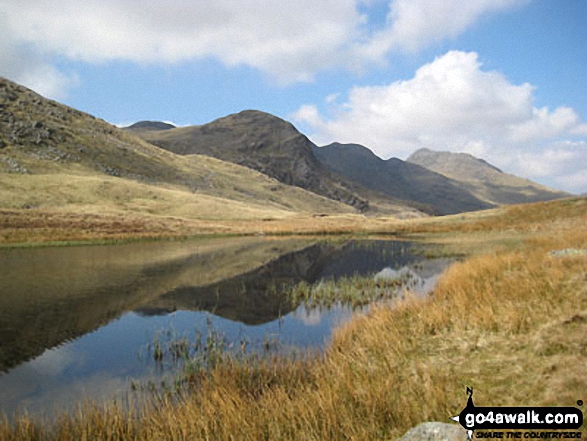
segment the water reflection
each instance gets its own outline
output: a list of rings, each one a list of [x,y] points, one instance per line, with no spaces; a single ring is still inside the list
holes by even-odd
[[[212,240],[175,243],[136,244],[123,246],[5,250],[0,251],[0,370],[0,410],[10,414],[19,409],[26,409],[31,412],[50,412],[73,405],[85,397],[97,401],[128,393],[130,380],[146,381],[160,375],[156,362],[145,354],[145,346],[159,331],[172,329],[179,334],[189,337],[210,327],[221,331],[228,342],[246,339],[253,345],[273,336],[279,337],[281,348],[320,348],[328,340],[334,327],[350,318],[353,309],[338,303],[332,308],[307,309],[304,305],[294,305],[286,294],[287,288],[302,282],[309,284],[356,274],[389,277],[396,271],[412,271],[422,293],[429,290],[438,274],[448,265],[449,260],[424,260],[413,252],[411,243],[386,241],[317,242],[313,240],[285,239],[236,238],[228,240]]]
[[[100,327],[118,317],[125,312],[144,307],[152,300],[183,286],[200,286],[220,281],[252,270],[280,256],[308,246],[308,242],[291,240],[277,241],[260,241],[256,239],[239,238],[229,240],[174,243],[135,244],[118,246],[0,250],[0,370],[5,370],[41,353],[46,349],[85,334]]]

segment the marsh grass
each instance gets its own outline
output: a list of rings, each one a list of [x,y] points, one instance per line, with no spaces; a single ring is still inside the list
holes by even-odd
[[[209,371],[214,367],[225,362],[227,358],[243,359],[248,357],[267,356],[276,355],[279,351],[279,341],[274,337],[268,334],[260,341],[252,341],[244,336],[236,342],[229,342],[222,331],[213,328],[209,321],[205,331],[195,330],[193,337],[185,333],[180,334],[174,329],[162,329],[155,332],[152,341],[145,345],[144,351],[140,351],[139,356],[148,359],[153,359],[163,371],[168,368],[172,370],[180,370],[180,375],[189,377],[191,374]]]
[[[355,309],[376,302],[380,302],[398,298],[403,290],[411,287],[416,288],[416,281],[411,271],[404,271],[391,278],[376,278],[375,275],[366,276],[354,275],[354,276],[323,280],[318,283],[312,284],[301,282],[287,291],[287,295],[290,299],[294,308],[303,303],[309,309],[320,307],[329,308],[338,304],[347,305]]]
[[[418,231],[442,242],[469,251],[472,257],[452,265],[439,280],[432,297],[407,296],[393,307],[381,306],[359,316],[335,332],[332,343],[322,357],[310,359],[260,359],[252,363],[229,359],[210,368],[193,391],[169,396],[128,416],[115,405],[87,409],[45,425],[25,415],[0,425],[0,439],[103,439],[114,440],[131,439],[282,440],[395,439],[418,423],[431,420],[446,421],[465,405],[465,386],[475,387],[477,406],[574,405],[578,399],[587,400],[587,258],[582,254],[552,255],[552,250],[587,249],[586,210],[584,203],[573,202],[563,205],[538,204],[525,210],[502,211],[506,219],[479,220],[482,225],[472,226],[460,221],[450,225],[431,224],[429,232],[424,228]],[[521,235],[517,241],[500,243],[504,231]]]

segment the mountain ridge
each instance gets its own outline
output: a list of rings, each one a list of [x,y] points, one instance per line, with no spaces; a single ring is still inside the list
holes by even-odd
[[[359,144],[349,144],[333,143],[326,146],[315,148],[315,153],[321,162],[332,170],[369,188],[395,198],[416,201],[433,207],[437,214],[452,214],[489,208],[493,206],[480,200],[448,178],[418,165],[405,162],[397,158],[392,158],[384,160],[375,155],[371,150]]]
[[[214,120],[204,125],[177,128],[163,131],[140,132],[139,135],[145,140],[164,149],[180,155],[199,154],[210,156],[254,169],[288,185],[295,185],[318,194],[350,205],[361,211],[366,211],[369,205],[367,199],[358,195],[353,186],[328,172],[314,156],[313,143],[290,123],[273,115],[255,110],[246,110]]]
[[[478,167],[486,167],[499,173],[504,173],[502,170],[486,161],[471,154],[463,152],[457,152],[439,151],[428,148],[420,148],[411,154],[406,160],[406,162],[416,163],[426,167],[425,163],[433,166],[436,162],[433,158],[437,157],[440,154],[448,154],[455,158],[460,158],[460,163],[466,162],[478,164]]]
[[[251,169],[204,156],[179,156],[143,141],[130,132],[118,128],[90,115],[45,98],[31,90],[0,77],[0,199],[3,208],[17,209],[28,208],[57,208],[105,212],[139,212],[149,215],[160,215],[202,219],[215,218],[257,218],[289,216],[301,212],[351,213],[352,209],[348,206],[293,186],[289,186]]]

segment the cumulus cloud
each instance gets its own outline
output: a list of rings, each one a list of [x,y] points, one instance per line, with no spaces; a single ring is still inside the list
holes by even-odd
[[[293,81],[308,80],[315,71],[340,61],[340,51],[358,36],[363,19],[354,0],[338,0],[286,2],[262,0],[225,0],[203,1],[177,0],[170,2],[155,0],[129,1],[103,0],[40,0],[34,1],[8,0],[3,2],[0,11],[5,17],[5,31],[21,41],[33,44],[44,52],[60,54],[72,59],[95,63],[111,60],[128,60],[141,63],[172,63],[185,60],[212,57],[230,66],[243,64],[260,69],[281,79]]]
[[[71,85],[76,83],[77,79],[76,75],[69,75],[60,71],[50,63],[44,55],[34,47],[30,45],[12,41],[9,36],[4,36],[0,41],[0,76],[8,78],[34,90],[42,95],[56,100],[64,98],[67,88]],[[0,18],[0,29],[2,26],[2,21]]]
[[[296,119],[310,124],[316,131],[316,139],[323,143],[336,139],[348,142],[363,142],[384,158],[393,155],[405,156],[418,147],[461,148],[472,142],[478,144],[492,138],[508,136],[510,132],[533,120],[534,112],[532,101],[533,88],[530,84],[512,85],[501,73],[483,71],[476,53],[452,51],[419,68],[412,79],[379,86],[356,87],[350,90],[348,100],[333,111],[333,117],[329,119],[319,113],[316,105],[305,105],[296,113]]]
[[[360,49],[364,56],[378,59],[392,49],[413,52],[447,38],[454,38],[469,28],[481,17],[485,15],[506,10],[526,4],[530,0],[476,0],[472,1],[450,0],[437,1],[423,0],[391,0],[389,7],[389,12],[387,18],[387,26],[378,32],[365,44]]]
[[[422,146],[438,150],[463,151],[485,158],[500,167],[522,176],[541,179],[551,185],[566,173],[587,169],[584,143],[560,144],[560,138],[575,136],[583,131],[585,126],[572,108],[560,107],[553,110],[533,107],[533,86],[527,83],[519,85],[510,83],[500,72],[483,70],[476,53],[470,52],[451,51],[418,69],[413,78],[405,81],[397,81],[383,86],[357,87],[350,90],[346,101],[322,115],[315,104],[304,105],[294,114],[294,119],[309,126],[314,133],[312,137],[319,145],[335,141],[359,143],[369,147],[379,156],[385,158],[393,156],[404,158]],[[575,191],[579,188],[570,183],[557,187]]]
[[[532,178],[539,180],[545,180],[552,183],[551,185],[557,188],[565,189],[571,192],[578,193],[587,193],[587,141],[560,141],[549,144],[546,148],[534,151],[530,150],[522,151],[518,152],[516,156],[516,162],[526,170],[528,175]]]
[[[545,107],[540,109],[533,108],[532,113],[532,118],[512,128],[511,139],[515,141],[532,141],[547,138],[552,138],[562,134],[573,132],[579,133],[583,130],[579,118],[573,109],[566,107],[560,107],[551,112]]]
[[[143,63],[171,63],[208,57],[216,59],[228,66],[245,65],[258,69],[283,82],[311,80],[317,71],[336,67],[363,68],[374,62],[382,62],[391,50],[403,49],[414,50],[440,39],[456,36],[484,15],[509,8],[527,0],[446,0],[441,2],[426,0],[394,0],[388,3],[389,15],[384,29],[374,30],[372,24],[373,0],[301,0],[294,2],[280,2],[273,0],[211,0],[205,1],[177,0],[162,2],[158,0],[126,1],[104,0],[5,0],[0,5],[0,36],[15,43],[32,45],[40,53],[93,63],[115,60],[122,60]]]

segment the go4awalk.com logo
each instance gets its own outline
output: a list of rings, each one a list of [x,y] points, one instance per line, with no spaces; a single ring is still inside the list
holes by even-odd
[[[477,433],[475,438],[529,438],[562,439],[581,438],[581,432],[577,430],[583,425],[583,414],[580,409],[573,407],[476,407],[473,402],[473,390],[467,386],[468,401],[466,406],[453,420],[461,424],[467,431],[469,439],[471,441],[475,430],[493,430],[493,432]],[[505,433],[500,430],[520,430],[520,432],[513,431]],[[579,400],[576,405],[582,406],[583,402]]]

